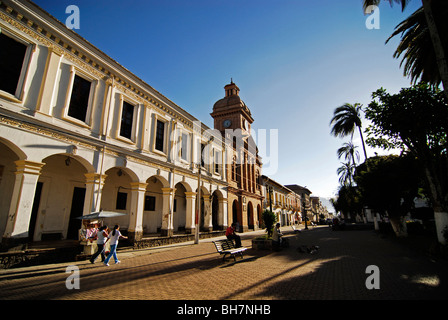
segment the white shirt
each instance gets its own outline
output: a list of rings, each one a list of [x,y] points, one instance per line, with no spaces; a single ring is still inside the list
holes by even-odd
[[[99,231],[97,234],[97,244],[104,244],[106,241],[107,237],[105,236],[104,235],[104,229],[103,231]]]
[[[117,245],[118,243],[119,238],[121,235],[120,231],[119,230],[115,230],[115,235],[113,235],[113,233],[114,231],[111,232],[109,236],[111,242],[110,245]]]

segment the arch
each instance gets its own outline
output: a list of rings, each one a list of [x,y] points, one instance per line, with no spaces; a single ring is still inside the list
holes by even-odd
[[[253,206],[251,201],[249,201],[247,205],[247,221],[248,229],[254,229],[254,213]]]
[[[26,160],[27,156],[22,150],[9,140],[0,137],[0,182],[0,235],[3,235],[7,227],[7,218],[12,201],[14,186],[16,177],[15,173],[17,169],[16,160]]]
[[[155,233],[160,233],[162,228],[163,210],[163,193],[162,189],[169,187],[169,182],[163,177],[159,175],[153,175],[146,180],[147,185],[145,195],[143,213],[143,229],[144,233],[154,234]]]
[[[242,226],[242,217],[241,206],[238,200],[236,198],[232,203],[232,223],[236,223],[237,225],[237,230],[239,231]]]
[[[148,184],[150,181],[154,181],[154,179],[156,179],[161,183],[163,188],[169,188],[170,186],[170,184],[166,178],[160,175],[157,174],[155,175],[150,176],[147,180]]]
[[[103,210],[113,211],[128,214],[130,213],[132,201],[132,192],[131,183],[138,181],[136,174],[131,169],[117,166],[104,171],[106,176],[102,190],[101,200],[101,204],[100,208]],[[115,224],[119,224],[122,229],[127,229],[129,226],[129,216],[118,217],[105,219],[105,223],[109,225]]]
[[[37,216],[31,218],[36,220],[36,233],[33,239],[40,240],[45,240],[45,237],[57,238],[74,239],[78,239],[78,231],[81,227],[82,221],[74,218],[83,215],[86,206],[90,204],[90,199],[86,199],[86,178],[85,174],[92,170],[92,166],[86,160],[81,157],[70,155],[66,153],[59,153],[48,156],[41,161],[46,164],[42,169],[38,182],[41,183],[41,199],[40,204],[41,208],[37,211]],[[45,211],[44,217],[40,212]]]
[[[27,156],[23,150],[19,148],[19,147],[9,140],[2,137],[0,137],[0,144],[3,144],[13,152],[18,158],[17,160],[26,160],[27,158]]]
[[[220,202],[221,199],[223,199],[223,195],[221,191],[220,190],[216,190],[212,193],[211,198],[212,222],[213,230],[222,230],[224,227],[224,216],[223,207],[221,203]]]
[[[185,231],[186,223],[187,211],[187,207],[186,192],[190,192],[186,187],[189,185],[183,182],[178,182],[175,186],[175,191],[173,205],[173,230],[181,231]]]

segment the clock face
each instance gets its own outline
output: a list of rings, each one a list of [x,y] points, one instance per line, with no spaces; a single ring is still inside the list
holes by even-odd
[[[225,128],[226,128],[230,127],[231,123],[231,120],[228,119],[224,121],[223,124]]]
[[[248,121],[246,120],[244,120],[243,125],[244,125],[244,129],[248,130]]]

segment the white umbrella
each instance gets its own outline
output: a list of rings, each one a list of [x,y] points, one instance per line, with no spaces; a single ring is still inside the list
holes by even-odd
[[[77,217],[77,219],[85,220],[102,219],[106,218],[122,216],[126,215],[128,214],[110,211],[99,211],[97,212],[93,212],[90,214],[84,215],[80,217]]]

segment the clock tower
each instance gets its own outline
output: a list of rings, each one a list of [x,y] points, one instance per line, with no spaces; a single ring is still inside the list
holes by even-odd
[[[214,120],[214,129],[219,130],[226,142],[226,150],[224,153],[224,163],[228,195],[227,201],[228,215],[227,221],[229,225],[236,223],[239,232],[258,229],[261,224],[262,193],[260,180],[262,164],[262,160],[258,155],[258,150],[254,140],[251,135],[251,126],[254,120],[249,109],[239,96],[239,87],[232,81],[224,87],[225,93],[225,97],[217,101],[214,105],[211,115]],[[227,144],[228,139],[233,139],[233,143]]]
[[[244,134],[250,134],[251,125],[254,120],[249,109],[240,97],[239,92],[240,90],[236,84],[232,82],[224,87],[225,93],[225,97],[217,101],[214,105],[211,115],[214,119],[214,128],[224,133],[226,129],[233,129],[231,130],[241,129]]]

